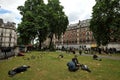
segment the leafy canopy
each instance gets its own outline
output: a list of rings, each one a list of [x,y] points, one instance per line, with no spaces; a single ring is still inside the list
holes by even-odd
[[[120,34],[119,36],[120,31],[120,27],[119,23],[120,19],[120,0],[96,0],[96,3],[94,7],[93,8],[92,18],[90,24],[90,28],[93,33],[93,35],[96,41],[99,46],[101,45],[105,45],[109,43],[111,41],[113,41],[120,40]]]
[[[65,14],[63,10],[63,6],[61,5],[60,4],[59,0],[48,0],[48,4],[45,4],[43,0],[29,0],[25,1],[25,2],[24,6],[20,6],[19,5],[18,10],[20,10],[20,14],[24,17],[22,17],[22,21],[19,25],[18,28],[18,32],[21,40],[17,40],[20,41],[24,42],[24,44],[27,44],[31,42],[31,40],[34,40],[37,36],[39,43],[39,47],[41,47],[42,42],[44,42],[48,36],[49,36],[51,40],[50,42],[50,46],[52,41],[53,35],[56,35],[57,38],[60,38],[60,35],[65,32],[66,29],[68,24],[68,18]],[[24,41],[27,40],[26,42]]]

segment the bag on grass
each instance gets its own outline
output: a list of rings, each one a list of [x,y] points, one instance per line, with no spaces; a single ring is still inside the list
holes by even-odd
[[[87,65],[82,64],[81,67],[81,69],[87,71],[87,72],[91,72],[91,71],[88,67]]]

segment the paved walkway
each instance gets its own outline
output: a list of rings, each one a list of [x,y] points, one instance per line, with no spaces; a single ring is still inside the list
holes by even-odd
[[[114,60],[120,60],[120,57],[108,55],[97,55],[102,58],[106,58]],[[91,56],[92,57],[94,55],[90,54],[82,54],[82,56]]]
[[[98,57],[103,58],[105,58],[115,60],[120,60],[120,55],[119,57],[115,56],[107,55],[98,55]],[[92,57],[94,55],[90,54],[86,54],[82,53],[81,56],[91,56]],[[78,53],[77,53],[78,55],[80,54]],[[59,51],[58,50],[58,52],[59,52]],[[61,52],[61,51],[60,50],[60,52]]]

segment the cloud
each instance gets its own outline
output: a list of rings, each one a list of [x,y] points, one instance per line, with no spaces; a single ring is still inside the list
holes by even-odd
[[[80,20],[90,19],[91,18],[92,8],[95,4],[95,0],[73,0],[75,1],[71,0],[60,0],[62,6],[63,5],[64,6],[64,10],[66,14],[67,16],[68,14],[68,18],[70,23],[75,23],[79,21]]]
[[[2,10],[1,9],[0,13],[2,13],[4,14],[0,14],[0,19],[1,17],[4,21],[4,23],[9,22],[7,21],[11,22],[15,22],[17,24],[20,23],[21,20],[16,18],[20,18],[23,16],[20,15],[18,9],[17,11],[17,7],[24,4],[25,0],[0,0],[0,6],[2,7],[0,7]],[[17,26],[18,25],[16,25],[16,26]]]
[[[71,23],[75,23],[79,21],[80,20],[82,20],[87,19],[92,17],[90,17],[92,12],[92,7],[94,6],[95,2],[95,0],[60,0],[61,4],[64,8],[65,13],[68,17],[70,25]],[[20,15],[18,10],[17,9],[18,6],[24,5],[24,2],[27,0],[0,0],[0,3],[1,9],[6,10],[8,11],[2,12],[5,14],[0,14],[0,18],[4,18],[3,19],[6,23],[7,21],[14,22],[17,24],[21,22],[22,15]],[[47,0],[44,1],[47,3]],[[1,10],[0,13],[2,13]]]
[[[79,18],[79,15],[82,13],[80,12],[73,12],[69,13],[68,17],[69,15],[69,22],[72,23],[78,22]]]
[[[20,21],[21,20],[17,20],[15,17],[16,14],[12,12],[13,13],[10,13],[0,14],[0,19],[1,17],[4,21],[4,23],[9,22],[7,21],[12,22],[16,22],[17,25]]]
[[[1,8],[0,10],[0,14],[11,13],[11,11],[7,10]]]
[[[16,24],[16,28],[17,26],[17,24],[20,23],[21,19],[22,16],[14,12],[12,12],[8,13],[0,14],[0,18],[2,18],[4,22],[4,23],[11,22],[15,22]]]

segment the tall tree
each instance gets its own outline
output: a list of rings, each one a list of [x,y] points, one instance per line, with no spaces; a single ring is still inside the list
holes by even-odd
[[[40,2],[41,1],[41,4],[39,4],[36,2],[36,4],[34,6],[36,5],[38,6],[34,8],[37,10],[34,11],[35,13],[34,12],[35,16],[35,22],[37,35],[39,42],[39,46],[40,50],[42,46],[41,44],[46,40],[48,33],[48,29],[49,25],[46,17],[47,13],[48,12],[47,7],[42,0],[39,0],[37,1]],[[37,5],[37,4],[38,4],[38,5]]]
[[[93,8],[92,18],[90,24],[90,28],[93,33],[93,35],[98,45],[98,46],[103,45],[109,44],[108,43],[112,40],[110,39],[116,40],[120,40],[120,34],[119,36],[120,31],[120,27],[119,23],[120,19],[120,0],[96,0],[96,3],[94,7]]]
[[[51,47],[52,43],[53,35],[58,36],[56,37],[60,38],[60,35],[65,32],[66,29],[68,24],[68,18],[65,14],[63,10],[63,6],[61,5],[60,4],[59,0],[48,0],[48,5],[47,3],[48,11],[48,16],[49,30],[49,34],[50,42],[49,49]]]
[[[48,25],[47,20],[46,22],[47,18],[44,16],[46,16],[47,10],[46,6],[43,1],[44,0],[29,0],[25,1],[25,2],[24,6],[19,6],[18,9],[23,17],[22,16],[22,21],[20,25],[18,27],[18,31],[22,40],[23,40],[23,43],[26,39],[26,44],[30,43],[29,42],[37,37],[38,37],[39,43],[39,48],[41,48],[41,43],[45,40],[47,35]]]
[[[22,41],[21,40],[25,42],[26,44],[29,43],[29,42],[37,37],[39,42],[39,48],[41,48],[41,45],[43,41],[45,41],[47,36],[49,35],[50,39],[51,39],[50,44],[51,47],[53,35],[56,35],[59,39],[60,37],[60,35],[65,32],[66,29],[68,24],[68,19],[64,12],[63,11],[63,6],[61,6],[59,0],[48,0],[48,4],[44,4],[43,0],[27,0],[24,5],[25,6],[20,6],[19,5],[18,10],[20,10],[21,15],[23,16],[21,24],[20,23],[18,27],[18,31],[19,33],[21,38],[18,39],[22,39],[18,41]],[[26,41],[24,40],[28,40],[28,42]]]

